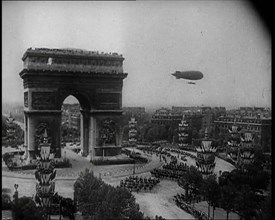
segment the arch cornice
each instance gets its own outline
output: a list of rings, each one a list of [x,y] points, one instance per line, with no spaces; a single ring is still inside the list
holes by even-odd
[[[22,79],[26,78],[28,76],[38,76],[57,77],[61,77],[59,76],[66,77],[75,77],[80,78],[78,77],[98,78],[108,78],[108,79],[112,78],[119,79],[123,79],[127,77],[128,73],[119,73],[99,72],[90,71],[72,70],[66,70],[46,69],[28,69],[24,68],[19,74]]]
[[[94,116],[98,116],[97,115],[99,116],[102,115],[106,116],[107,115],[119,116],[122,115],[123,111],[124,110],[93,110],[89,111],[89,114]]]
[[[24,110],[24,113],[27,114],[52,114],[50,115],[54,114],[59,115],[63,112],[60,110]]]

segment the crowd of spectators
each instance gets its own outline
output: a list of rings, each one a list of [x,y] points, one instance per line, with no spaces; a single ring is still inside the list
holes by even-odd
[[[187,203],[185,200],[185,196],[182,194],[176,194],[178,195],[174,196],[174,199],[176,203],[176,205],[199,220],[210,220],[207,215],[203,212],[195,209],[192,205]]]

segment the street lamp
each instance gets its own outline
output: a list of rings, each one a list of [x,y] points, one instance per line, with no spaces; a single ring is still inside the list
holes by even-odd
[[[15,191],[14,195],[15,203],[17,203],[18,199],[18,191],[17,190],[19,185],[18,184],[14,184]]]
[[[14,184],[14,187],[17,193],[17,190],[19,185],[18,184]]]

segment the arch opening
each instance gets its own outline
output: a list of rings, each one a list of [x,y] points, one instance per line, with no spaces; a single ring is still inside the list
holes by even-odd
[[[65,103],[68,104],[78,103],[80,107],[80,110],[84,110],[87,111],[91,110],[91,105],[88,98],[84,95],[77,92],[74,93],[76,94],[72,94],[70,93],[62,95],[59,102],[58,108],[61,109],[63,104]]]
[[[68,144],[72,146],[73,145],[80,146],[80,104],[76,98],[72,96],[68,96],[63,102],[61,109],[62,110],[61,119],[61,137],[62,147],[63,147]]]
[[[93,148],[96,143],[95,141],[96,135],[96,121],[94,117],[90,113],[91,106],[87,98],[83,95],[77,93],[75,94],[66,96],[63,100],[61,108],[62,113],[61,120],[61,126],[60,124],[61,130],[60,134],[61,144],[62,148],[66,147],[68,149],[73,151],[81,156],[88,156],[91,158],[94,153]],[[65,157],[64,153],[62,157]],[[62,151],[65,152],[65,150]]]

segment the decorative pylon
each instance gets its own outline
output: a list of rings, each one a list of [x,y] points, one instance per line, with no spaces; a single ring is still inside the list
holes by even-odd
[[[241,135],[241,143],[239,157],[240,155],[239,162],[241,166],[253,163],[254,159],[254,154],[255,150],[254,145],[254,138],[255,136],[250,132],[246,132]]]
[[[241,137],[241,129],[236,123],[236,119],[235,117],[234,122],[231,128],[229,128],[230,138],[230,139],[227,143],[227,156],[236,164],[234,165],[238,165],[239,161],[239,154],[241,142],[240,135]]]
[[[213,173],[215,166],[215,153],[217,149],[217,147],[216,146],[212,146],[212,141],[208,136],[208,131],[206,127],[205,132],[205,136],[203,140],[202,141],[200,146],[195,147],[197,152],[196,165],[200,173],[201,172],[203,176],[204,177],[206,177],[208,175],[213,174]]]
[[[185,115],[183,115],[182,119],[178,126],[178,141],[179,141],[178,145],[181,149],[181,147],[186,147],[188,145],[187,141],[189,134],[188,135],[189,125],[185,119]]]
[[[137,140],[136,136],[137,138],[137,122],[134,117],[131,117],[131,120],[129,122],[129,131],[128,135],[129,137],[129,141],[130,145],[136,145]]]
[[[48,141],[47,129],[45,129],[42,142],[39,144],[40,152],[40,156],[36,155],[37,163],[37,168],[35,173],[36,185],[36,189],[35,202],[41,207],[46,209],[48,211],[51,205],[51,199],[54,194],[55,188],[55,182],[56,170],[54,170],[54,160],[53,162],[54,154],[50,153],[51,145]]]

